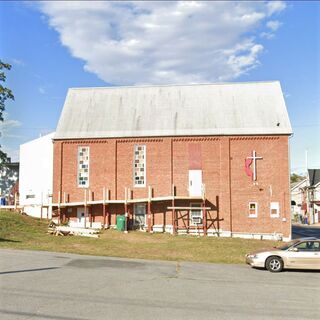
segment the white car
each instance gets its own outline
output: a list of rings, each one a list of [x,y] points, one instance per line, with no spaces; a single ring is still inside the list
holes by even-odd
[[[246,263],[254,267],[261,268],[265,268],[271,272],[279,272],[285,269],[313,269],[320,270],[320,239],[314,238],[303,238],[294,240],[280,247],[267,250],[262,250],[250,253],[246,255]]]

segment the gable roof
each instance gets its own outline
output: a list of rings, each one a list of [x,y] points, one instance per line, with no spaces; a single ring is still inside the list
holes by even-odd
[[[307,178],[306,178],[302,180],[297,182],[291,183],[290,186],[291,191],[296,191],[294,190],[298,189],[302,187],[305,187],[307,184]]]
[[[55,139],[92,138],[125,137],[216,135],[237,135],[282,134],[290,135],[292,131],[279,81],[271,82],[237,83],[190,85],[179,85],[132,87],[75,88],[69,89],[56,131]]]
[[[309,180],[310,182],[310,186],[316,186],[320,181],[320,169],[308,169]]]

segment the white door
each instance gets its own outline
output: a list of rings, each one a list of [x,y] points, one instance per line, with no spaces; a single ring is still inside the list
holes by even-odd
[[[77,213],[78,225],[79,227],[83,227],[84,229],[85,225],[85,212],[84,207],[80,208],[77,208]]]
[[[202,170],[189,170],[189,196],[202,196]]]
[[[134,225],[140,229],[144,229],[146,224],[146,204],[135,204],[134,207]]]

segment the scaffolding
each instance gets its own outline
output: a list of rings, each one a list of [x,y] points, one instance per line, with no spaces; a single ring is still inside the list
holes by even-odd
[[[202,223],[196,226],[197,229],[203,230],[203,234],[207,235],[207,230],[211,227],[213,223],[208,226],[208,221],[214,221],[209,212],[214,209],[206,204],[205,184],[202,184],[201,196],[180,196],[176,195],[176,189],[175,185],[172,185],[171,194],[167,196],[153,197],[153,189],[150,185],[148,188],[148,197],[133,199],[130,188],[124,188],[124,199],[110,199],[110,190],[104,187],[102,191],[103,196],[101,200],[93,200],[93,198],[91,190],[84,189],[84,196],[83,201],[73,202],[69,202],[69,194],[58,192],[58,202],[51,205],[57,208],[57,214],[60,221],[59,222],[66,220],[65,211],[61,209],[72,207],[84,207],[84,215],[85,213],[84,226],[86,227],[92,226],[92,205],[102,205],[103,228],[110,228],[111,214],[108,207],[112,204],[118,204],[123,205],[125,216],[125,232],[127,232],[129,223],[130,215],[133,219],[133,215],[129,211],[129,205],[134,204],[143,203],[147,203],[146,219],[148,232],[153,232],[154,220],[154,214],[152,211],[152,203],[157,202],[168,202],[172,205],[167,206],[166,209],[172,212],[172,233],[177,234],[179,230],[185,230],[188,234],[190,230],[195,229],[195,226],[190,225],[190,214],[191,210],[201,210],[203,218]],[[184,206],[186,207],[177,206],[177,201],[184,201],[196,201],[200,203],[201,207]],[[165,228],[166,224],[163,220],[163,227]],[[181,219],[183,226],[179,225]],[[89,221],[89,226],[87,224],[87,218]],[[165,219],[165,212],[164,214],[164,221]]]

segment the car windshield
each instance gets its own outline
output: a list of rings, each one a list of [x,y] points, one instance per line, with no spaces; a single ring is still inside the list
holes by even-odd
[[[288,249],[295,244],[299,242],[299,240],[294,240],[292,241],[291,241],[281,246],[280,246],[276,248],[282,250],[286,250]]]

